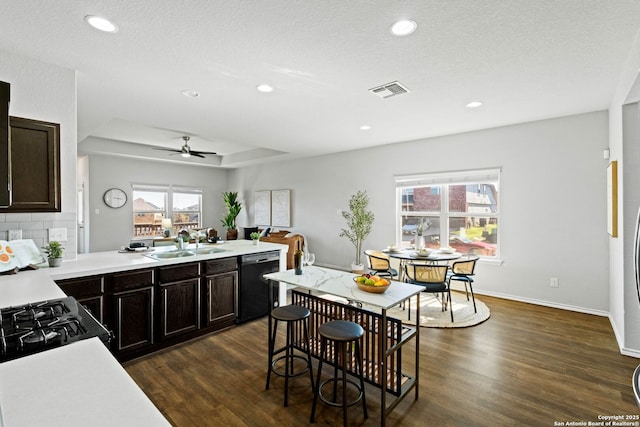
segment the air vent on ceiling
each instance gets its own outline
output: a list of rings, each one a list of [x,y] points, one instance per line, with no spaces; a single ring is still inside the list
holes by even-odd
[[[368,90],[381,98],[388,98],[397,95],[408,93],[410,90],[397,81],[394,81]]]

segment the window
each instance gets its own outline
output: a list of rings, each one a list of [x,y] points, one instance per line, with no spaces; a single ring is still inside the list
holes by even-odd
[[[166,218],[172,219],[172,235],[183,229],[196,229],[201,228],[202,220],[201,203],[202,193],[200,189],[193,189],[173,187],[133,185],[133,220],[134,226],[133,237],[154,237],[161,236],[163,232],[162,220]]]
[[[499,214],[498,204],[499,184],[499,169],[405,176],[396,176],[397,221],[399,241],[403,247],[422,245],[431,248],[450,246],[458,252],[477,254],[484,257],[497,257],[499,251],[498,236]],[[419,227],[423,229],[422,238],[417,233]],[[444,241],[449,243],[440,244]]]

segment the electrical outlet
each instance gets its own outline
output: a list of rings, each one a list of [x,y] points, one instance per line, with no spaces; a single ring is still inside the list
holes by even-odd
[[[65,228],[50,228],[48,231],[48,238],[49,242],[53,241],[66,242],[67,240],[67,229]]]
[[[8,233],[8,240],[18,240],[22,239],[22,230],[9,230]]]
[[[551,277],[550,280],[550,287],[554,288],[558,288],[559,286],[559,279],[555,277]]]

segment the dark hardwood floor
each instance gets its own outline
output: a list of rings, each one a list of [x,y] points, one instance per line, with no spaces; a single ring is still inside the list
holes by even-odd
[[[608,318],[481,296],[491,310],[491,319],[478,326],[460,329],[421,329],[419,398],[416,402],[412,395],[399,404],[386,420],[388,426],[552,426],[573,421],[598,422],[600,416],[638,416],[640,409],[635,405],[631,382],[632,373],[640,360],[620,355]],[[264,390],[267,361],[267,318],[232,328],[126,364],[127,371],[174,426],[297,426],[309,424],[312,394],[308,377],[302,376],[291,381],[289,407],[283,408],[283,379],[273,375],[270,390]],[[380,424],[379,390],[367,384],[368,419],[364,421],[360,405],[349,407],[350,426],[374,426]],[[339,409],[319,404],[316,416],[317,426],[342,425],[342,417]],[[404,357],[406,363],[412,363],[412,357]],[[413,346],[405,354],[413,354]]]

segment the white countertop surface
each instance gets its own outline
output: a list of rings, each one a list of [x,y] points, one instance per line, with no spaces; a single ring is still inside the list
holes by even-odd
[[[303,267],[303,274],[295,276],[295,269],[266,274],[263,276],[269,279],[283,282],[289,285],[318,291],[378,307],[384,309],[388,309],[421,292],[424,288],[420,286],[394,281],[385,292],[380,294],[363,291],[359,289],[353,279],[356,274],[320,267],[315,266]]]
[[[155,426],[170,425],[98,338],[92,338],[6,362],[0,364],[0,427],[4,420],[4,427],[25,426]],[[287,245],[262,242],[256,247],[251,241],[239,240],[211,246],[221,247],[225,252],[159,261],[137,252],[121,253],[114,251],[79,255],[76,260],[63,261],[62,267],[50,268],[44,263],[39,270],[25,270],[13,275],[0,275],[0,308],[59,298],[66,296],[54,281],[64,279],[213,259],[277,250],[281,251],[281,268],[285,268]],[[176,249],[172,247],[161,247],[159,251]],[[196,248],[192,243],[188,249]]]
[[[112,426],[153,427],[170,425],[164,417],[110,353],[98,338],[92,338],[0,364],[0,402],[5,427],[22,426]]]

